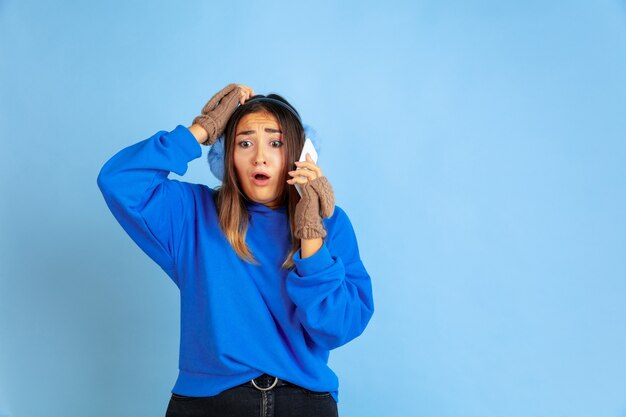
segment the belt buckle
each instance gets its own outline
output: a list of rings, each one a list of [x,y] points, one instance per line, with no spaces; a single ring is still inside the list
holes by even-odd
[[[268,387],[266,388],[262,388],[257,385],[254,379],[251,380],[252,385],[257,389],[261,391],[268,391],[272,389],[277,385],[278,381],[278,377],[274,377],[275,379],[273,383]]]

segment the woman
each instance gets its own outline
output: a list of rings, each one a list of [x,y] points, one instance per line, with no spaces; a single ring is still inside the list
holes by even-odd
[[[249,87],[232,83],[213,97],[189,128],[180,125],[170,132],[162,131],[117,153],[102,168],[97,182],[112,213],[132,239],[167,273],[179,289],[181,300],[181,334],[179,372],[166,416],[337,416],[338,379],[327,364],[329,352],[360,335],[374,312],[370,278],[361,261],[351,223],[343,210],[335,206],[332,187],[309,155],[306,162],[296,162],[304,143],[304,129],[297,111],[279,95],[255,96]],[[200,144],[213,145],[220,138],[224,154],[217,153],[217,162],[223,162],[223,185],[216,189],[166,178],[171,171],[183,176],[190,161],[202,155]],[[293,185],[302,186],[302,199]]]

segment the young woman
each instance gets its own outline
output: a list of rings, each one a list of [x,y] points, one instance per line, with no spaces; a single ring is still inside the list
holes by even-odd
[[[306,137],[298,112],[279,95],[255,96],[249,87],[232,83],[213,97],[189,128],[180,125],[170,132],[164,131],[118,152],[102,168],[97,182],[111,211],[129,236],[166,272],[179,289],[181,300],[181,333],[179,373],[167,411],[166,417],[209,416],[337,416],[338,378],[327,364],[329,352],[362,334],[374,311],[370,278],[361,261],[354,232],[345,211],[334,205],[333,188],[309,155],[306,162],[297,162]],[[168,179],[170,171],[184,176],[189,162],[201,156],[201,145],[223,146],[223,153],[212,152],[214,171],[223,176],[223,185],[215,190],[203,185]],[[294,184],[302,186],[301,198]]]

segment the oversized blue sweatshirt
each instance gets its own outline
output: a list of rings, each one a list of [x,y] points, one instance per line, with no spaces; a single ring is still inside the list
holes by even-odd
[[[363,332],[374,310],[370,278],[360,258],[354,231],[345,212],[336,206],[332,217],[324,220],[328,234],[321,248],[312,256],[302,259],[299,250],[293,258],[296,267],[286,270],[280,267],[292,247],[286,207],[274,209],[255,203],[247,203],[249,222],[246,241],[259,265],[241,260],[220,230],[214,197],[216,191],[205,185],[189,183],[167,178],[170,171],[184,176],[189,162],[201,156],[201,147],[186,126],[177,126],[172,132],[160,131],[153,136],[120,151],[105,163],[98,177],[98,184],[113,215],[138,246],[164,270],[177,286],[180,294],[181,320],[179,375],[171,392],[189,396],[211,396],[266,373],[314,391],[329,391],[338,402],[338,378],[328,365],[329,351],[350,341]]]

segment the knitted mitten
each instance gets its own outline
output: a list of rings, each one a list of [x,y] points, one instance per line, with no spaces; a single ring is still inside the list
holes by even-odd
[[[237,107],[239,102],[241,89],[235,84],[230,84],[213,96],[207,103],[202,110],[202,114],[198,116],[193,120],[192,124],[198,124],[208,132],[208,139],[202,145],[212,145],[223,132],[229,118]]]
[[[331,186],[325,176],[320,176],[302,185],[302,195],[300,201],[297,203],[295,213],[295,234],[297,238],[304,239],[323,238],[327,235],[322,219],[324,217],[331,217],[334,210],[334,194]]]

